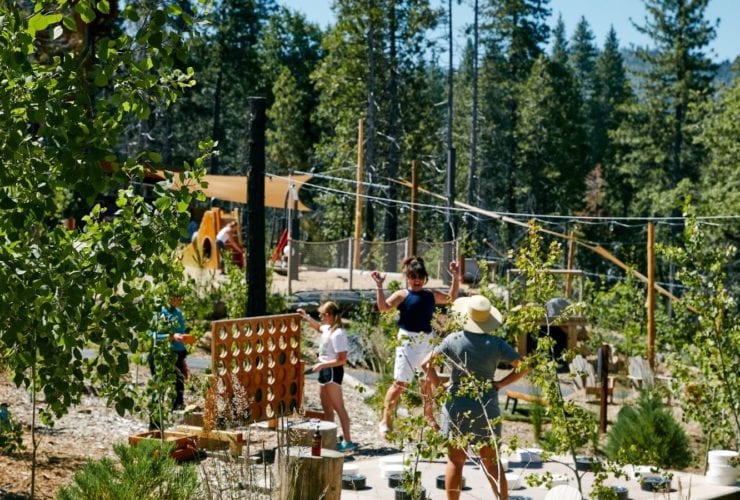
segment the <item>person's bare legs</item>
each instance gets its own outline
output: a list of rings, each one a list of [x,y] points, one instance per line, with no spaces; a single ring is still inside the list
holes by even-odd
[[[384,404],[383,415],[381,421],[381,425],[385,425],[388,430],[392,429],[393,416],[399,399],[408,385],[404,382],[395,380],[388,389],[385,397]]]
[[[464,449],[450,446],[448,446],[448,459],[445,471],[445,489],[448,500],[459,500],[462,487],[462,481],[463,469],[466,459],[466,453]]]
[[[334,422],[334,407],[328,393],[327,388],[330,384],[325,384],[320,386],[320,398],[325,421]]]
[[[501,500],[508,500],[508,486],[505,473],[502,466],[498,460],[496,450],[489,445],[485,445],[478,452],[486,472],[486,476],[492,488],[495,497]]]
[[[424,416],[427,423],[433,425],[436,430],[439,430],[439,426],[436,422],[434,411],[434,404],[433,391],[431,383],[427,378],[419,380],[420,389],[423,405]]]
[[[350,430],[350,420],[344,404],[342,388],[339,384],[333,383],[329,383],[321,387],[322,392],[326,393],[326,397],[339,418],[341,429],[342,427],[343,440],[349,442],[351,441]]]

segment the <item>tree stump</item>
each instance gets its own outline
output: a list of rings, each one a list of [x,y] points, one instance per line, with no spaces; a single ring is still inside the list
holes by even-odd
[[[342,491],[342,479],[344,455],[334,450],[326,449],[321,449],[321,456],[312,456],[309,447],[289,447],[281,455],[281,471],[280,500],[340,500]]]
[[[307,421],[287,427],[287,440],[282,441],[289,446],[311,446],[313,440],[313,436],[317,428],[317,426],[322,437],[322,448],[334,450],[338,443],[337,428],[336,424],[326,421]],[[282,428],[278,431],[285,434],[285,428]]]

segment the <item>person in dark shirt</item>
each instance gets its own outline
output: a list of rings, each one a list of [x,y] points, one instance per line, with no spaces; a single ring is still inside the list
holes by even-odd
[[[445,476],[445,487],[448,499],[457,500],[460,496],[463,467],[468,457],[465,443],[475,448],[483,466],[495,497],[500,500],[506,500],[508,496],[506,477],[498,461],[495,447],[491,445],[493,437],[500,437],[501,423],[491,426],[491,421],[499,417],[498,390],[521,379],[528,371],[518,369],[521,355],[502,338],[489,334],[503,324],[502,314],[483,295],[458,298],[452,306],[453,314],[457,313],[462,320],[462,329],[449,335],[421,362],[433,390],[441,385],[435,366],[436,359],[443,359],[451,368],[450,383],[447,389],[448,395],[443,410],[442,434],[448,439],[448,460]],[[510,364],[514,369],[498,381],[494,380],[499,363]],[[472,378],[477,384],[471,389],[469,382]]]
[[[396,308],[399,312],[398,326],[399,330],[397,338],[399,342],[395,352],[394,379],[385,396],[383,414],[379,427],[379,433],[384,439],[392,428],[393,415],[400,397],[419,369],[421,362],[431,350],[433,337],[431,324],[436,304],[447,304],[457,298],[460,278],[458,264],[454,261],[450,262],[449,270],[452,275],[452,282],[448,293],[424,288],[428,280],[428,274],[422,258],[411,256],[402,261],[402,271],[406,281],[406,288],[396,291],[386,298],[383,292],[384,276],[375,270],[370,274],[377,286],[377,306],[382,313]],[[420,386],[426,416],[433,419],[433,408],[428,383],[422,379]]]

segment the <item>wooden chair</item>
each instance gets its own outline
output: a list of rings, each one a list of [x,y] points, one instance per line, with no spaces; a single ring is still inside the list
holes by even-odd
[[[631,384],[636,390],[640,390],[644,388],[653,388],[655,385],[655,377],[652,369],[646,359],[639,356],[634,356],[629,358],[628,371],[628,377],[630,380]]]
[[[601,385],[600,381],[596,375],[593,366],[582,356],[578,354],[569,365],[570,371],[574,376],[574,384],[577,390],[581,390],[588,395],[601,395]],[[607,386],[607,394],[609,403],[613,403],[613,397],[615,382],[615,378],[609,375]]]

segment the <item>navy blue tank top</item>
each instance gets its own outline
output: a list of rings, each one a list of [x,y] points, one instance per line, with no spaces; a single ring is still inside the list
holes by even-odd
[[[399,327],[411,332],[425,332],[429,333],[432,331],[431,322],[433,316],[435,305],[435,300],[434,293],[428,290],[423,289],[417,293],[408,288],[408,293],[405,299],[398,307],[400,314],[398,321]]]

